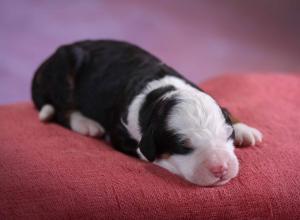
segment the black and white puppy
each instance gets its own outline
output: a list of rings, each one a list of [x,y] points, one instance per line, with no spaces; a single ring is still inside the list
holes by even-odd
[[[96,41],[82,41],[60,47],[36,71],[32,84],[32,98],[39,111],[39,117],[41,121],[47,121],[51,119],[60,124],[84,135],[95,136],[101,136],[105,133],[110,139],[113,146],[118,150],[125,153],[154,163],[178,175],[195,184],[207,186],[224,184],[237,175],[239,167],[238,160],[234,152],[234,142],[240,145],[253,145],[262,139],[261,133],[257,130],[235,120],[226,109],[220,107],[214,99],[174,70],[149,53],[138,47],[128,43],[109,40],[100,40]]]

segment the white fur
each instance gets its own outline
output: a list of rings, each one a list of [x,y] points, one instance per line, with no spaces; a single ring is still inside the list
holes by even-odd
[[[55,112],[55,110],[53,106],[49,104],[45,104],[47,105],[44,105],[41,109],[39,113],[39,119],[42,121],[46,121],[50,120],[53,116]]]
[[[158,159],[154,161],[155,164],[166,169],[175,174],[180,176],[189,181],[195,184],[205,186],[216,185],[220,185],[224,184],[237,175],[239,167],[238,161],[232,149],[232,143],[228,142],[224,147],[217,146],[208,148],[205,150],[195,149],[193,153],[186,155],[172,155],[165,159]],[[226,167],[228,167],[228,171],[221,177],[216,176],[210,171],[210,167],[221,165],[225,164]]]
[[[138,123],[139,113],[141,107],[147,95],[152,91],[161,87],[169,85],[173,85],[175,88],[187,90],[192,91],[197,91],[197,90],[186,83],[182,80],[178,78],[171,76],[166,76],[161,79],[151,81],[141,93],[137,96],[134,99],[131,103],[128,109],[127,125],[125,125],[128,130],[131,137],[138,141],[142,140],[141,139],[141,133],[140,128]]]
[[[172,155],[166,159],[160,159],[155,161],[156,164],[169,170],[169,171],[181,176],[193,183],[200,185],[217,185],[224,184],[237,175],[239,165],[234,150],[233,141],[227,141],[232,132],[232,127],[226,124],[225,119],[219,106],[210,96],[197,90],[189,90],[181,89],[177,95],[177,96],[181,101],[173,108],[167,121],[169,128],[175,131],[186,139],[193,150],[192,154],[182,155]],[[224,173],[221,178],[215,175],[210,171],[214,168],[220,166],[228,168],[228,172]]]
[[[129,107],[128,111],[127,124],[124,123],[130,135],[139,142],[141,139],[141,133],[139,123],[139,111],[147,95],[152,91],[161,87],[171,85],[175,87],[177,91],[171,91],[163,96],[164,99],[174,95],[181,100],[172,110],[167,120],[167,126],[185,139],[193,149],[192,153],[185,155],[171,155],[165,158],[155,160],[154,163],[168,170],[173,173],[181,176],[189,181],[199,185],[220,185],[226,183],[237,175],[239,167],[238,159],[234,153],[233,141],[227,139],[232,134],[232,127],[226,124],[225,119],[219,106],[210,96],[196,89],[180,79],[172,76],[167,76],[159,80],[151,81],[141,93],[135,97]],[[233,128],[238,133],[238,137],[243,141],[248,140],[253,144],[253,140],[261,140],[261,135],[257,130],[244,125],[238,125]],[[222,173],[221,177],[213,172],[214,167],[226,168],[226,172]],[[138,147],[137,152],[141,159],[146,159]]]
[[[229,126],[225,123],[225,120],[220,108],[216,102],[208,95],[204,93],[199,91],[195,91],[181,90],[177,96],[177,98],[181,100],[179,104],[175,106],[172,110],[168,120],[168,127],[173,130],[182,135],[188,138],[192,146],[199,145],[199,140],[227,140],[232,131]]]
[[[79,112],[78,111],[74,111],[76,112],[71,113],[70,118],[70,126],[72,130],[77,132],[81,134],[95,137],[96,136],[100,136],[104,134],[104,130],[102,126],[97,122],[93,120],[86,117]]]
[[[249,145],[253,146],[254,145],[258,142],[261,142],[263,137],[260,131],[247,125],[243,123],[237,123],[233,125],[235,133],[235,141],[236,145],[240,146],[243,145]]]

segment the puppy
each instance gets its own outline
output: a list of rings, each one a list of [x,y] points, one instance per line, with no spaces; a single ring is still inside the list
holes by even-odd
[[[96,41],[83,41],[59,47],[37,70],[32,81],[32,97],[35,105],[39,112],[40,121],[52,120],[81,134],[95,137],[106,135],[116,149],[122,152],[156,164],[174,173],[195,184],[203,186],[211,186],[224,184],[233,178],[238,174],[239,166],[238,160],[234,152],[234,142],[238,145],[253,145],[262,139],[261,133],[256,129],[237,121],[226,109],[221,107],[213,98],[177,72],[146,51],[134,45],[124,42],[109,40],[100,40]]]

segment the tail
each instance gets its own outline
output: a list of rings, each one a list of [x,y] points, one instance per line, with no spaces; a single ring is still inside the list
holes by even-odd
[[[44,122],[48,121],[53,118],[55,111],[54,106],[49,103],[51,103],[47,95],[46,93],[45,95],[45,90],[42,89],[42,86],[40,82],[38,82],[37,77],[38,79],[38,74],[35,74],[34,78],[32,82],[32,99],[35,106],[39,112],[39,119]]]
[[[54,115],[55,111],[55,109],[52,105],[48,104],[46,104],[43,106],[42,107],[39,113],[39,117],[40,121],[46,122],[47,121],[51,120]]]

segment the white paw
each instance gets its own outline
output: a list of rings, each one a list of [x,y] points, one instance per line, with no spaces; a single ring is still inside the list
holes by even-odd
[[[105,131],[104,130],[102,126],[99,123],[84,116],[79,112],[72,112],[70,116],[70,126],[72,130],[79,133],[83,135],[92,136],[94,137],[103,135]]]
[[[234,130],[235,134],[235,144],[238,146],[246,146],[250,145],[252,146],[256,144],[257,142],[261,142],[262,140],[262,136],[263,136],[260,131],[247,125],[243,123],[238,123],[233,125]]]

